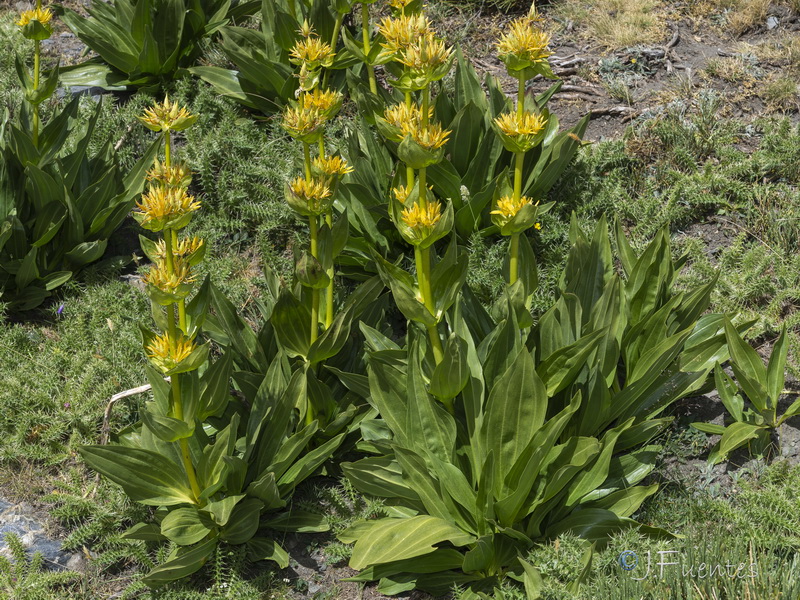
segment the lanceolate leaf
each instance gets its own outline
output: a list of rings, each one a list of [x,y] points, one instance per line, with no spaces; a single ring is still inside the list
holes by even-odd
[[[149,505],[164,506],[195,502],[184,471],[181,467],[155,452],[143,449],[118,446],[84,446],[79,448],[80,453],[89,466],[120,485],[133,500]]]
[[[476,539],[471,535],[466,533],[442,519],[423,515],[406,519],[382,519],[374,522],[368,535],[363,536],[355,544],[349,565],[355,569],[362,569],[370,565],[376,565],[415,557],[433,552],[437,543],[449,542],[456,546],[461,546],[472,543]]]

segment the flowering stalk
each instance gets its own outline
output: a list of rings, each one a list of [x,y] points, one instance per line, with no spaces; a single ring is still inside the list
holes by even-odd
[[[17,24],[22,30],[23,36],[34,42],[34,56],[33,79],[30,89],[26,90],[26,96],[31,106],[33,115],[32,130],[32,139],[34,146],[38,148],[39,140],[39,133],[41,126],[39,104],[43,99],[38,97],[41,80],[41,44],[42,40],[50,38],[52,34],[50,23],[54,13],[49,9],[43,9],[41,0],[37,0],[35,9],[22,12]]]
[[[361,4],[363,51],[365,56],[369,56],[371,48],[370,45],[370,20],[368,2],[362,2]],[[377,94],[377,84],[373,65],[367,63],[367,67],[369,78],[370,89],[373,94]]]
[[[417,269],[418,285],[423,301],[423,303],[432,315],[436,315],[436,311],[431,286],[431,280],[430,276],[431,268],[431,264],[430,247],[422,248],[419,246],[415,246],[415,260]],[[436,325],[429,325],[426,327],[431,343],[435,361],[437,365],[443,360],[443,349],[438,330]]]
[[[536,206],[533,201],[522,195],[524,155],[541,142],[545,134],[546,119],[537,112],[527,112],[525,105],[525,85],[527,80],[538,74],[548,77],[554,77],[547,61],[551,53],[548,49],[549,35],[536,25],[541,21],[533,6],[529,15],[511,22],[509,29],[500,39],[497,45],[499,57],[505,64],[510,75],[518,80],[517,106],[515,113],[503,114],[495,119],[494,126],[505,148],[514,155],[513,194],[500,197],[491,213],[493,222],[498,226],[502,235],[510,236],[509,257],[509,286],[519,280],[519,256],[520,236],[527,228],[540,226],[536,222]]]
[[[151,339],[145,344],[150,361],[166,375],[170,375],[171,397],[171,417],[180,421],[185,419],[181,386],[183,374],[197,368],[207,355],[207,348],[198,347],[193,339],[195,332],[187,331],[185,299],[190,292],[194,281],[190,266],[202,259],[203,243],[196,238],[180,241],[177,232],[187,225],[200,204],[186,193],[192,175],[185,167],[172,165],[172,131],[182,131],[197,121],[189,112],[166,98],[164,102],[146,110],[140,121],[151,130],[164,133],[164,164],[157,162],[147,176],[151,182],[150,188],[137,205],[138,211],[133,214],[143,227],[162,234],[161,244],[153,244],[144,250],[154,263],[145,279],[151,299],[155,303],[166,307],[166,334]],[[181,453],[181,459],[196,503],[200,503],[201,492],[186,438],[181,436],[178,440]],[[178,315],[176,324],[176,304]]]

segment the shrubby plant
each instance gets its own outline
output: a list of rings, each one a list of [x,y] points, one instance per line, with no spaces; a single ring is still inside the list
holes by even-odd
[[[33,73],[29,72],[21,60],[17,59],[17,73],[26,98],[18,117],[13,120],[6,109],[0,128],[0,272],[0,285],[3,300],[10,303],[12,310],[25,310],[38,306],[58,287],[64,284],[82,267],[99,259],[105,251],[108,240],[132,208],[135,197],[143,189],[145,172],[157,149],[154,144],[126,176],[120,171],[110,138],[95,155],[89,155],[89,146],[101,109],[99,105],[84,131],[78,132],[73,124],[77,114],[79,99],[72,100],[46,124],[41,123],[39,106],[53,95],[59,80],[59,66],[48,73],[43,72],[40,57],[40,43],[51,35],[52,12],[38,3],[34,9],[23,13],[18,23],[24,36],[35,43]]]
[[[142,88],[154,91],[174,78],[180,70],[194,65],[202,52],[202,42],[210,37],[232,18],[251,15],[258,10],[258,2],[231,0],[116,0],[111,4],[97,0],[88,8],[89,16],[85,17],[69,8],[63,7],[63,19],[76,35],[99,56],[63,70],[64,84],[98,86],[109,89]]]
[[[556,303],[533,323],[524,308],[527,292],[522,277],[509,288],[494,317],[474,301],[467,287],[442,316],[448,331],[441,361],[432,343],[412,325],[403,347],[382,336],[371,342],[368,353],[370,400],[382,417],[361,427],[382,432],[360,446],[374,455],[342,466],[359,491],[388,499],[388,518],[356,523],[340,539],[355,543],[350,565],[362,571],[357,580],[379,580],[383,593],[398,593],[415,587],[442,594],[455,584],[467,586],[475,593],[491,590],[508,574],[522,579],[525,569],[516,557],[537,543],[569,531],[602,545],[609,533],[630,527],[661,536],[664,531],[640,525],[630,518],[658,485],[639,485],[655,464],[658,447],[648,444],[672,419],[661,414],[672,403],[703,388],[715,363],[727,357],[723,315],[703,315],[714,281],[692,292],[675,293],[672,286],[678,264],[672,262],[667,232],[663,231],[636,259],[621,234],[616,238],[626,279],[614,272],[606,223],[602,219],[590,241],[573,225],[571,250]]]
[[[727,426],[710,423],[692,423],[693,428],[711,434],[717,434],[722,436],[710,453],[708,459],[713,465],[726,459],[732,451],[746,445],[753,455],[770,455],[774,450],[772,436],[778,434],[779,428],[786,420],[800,413],[800,400],[795,401],[782,415],[778,416],[778,404],[784,391],[785,369],[788,350],[786,326],[784,326],[774,346],[766,368],[757,352],[745,342],[731,323],[726,322],[726,335],[731,354],[730,364],[736,378],[736,382],[717,363],[714,373],[716,389],[733,422]],[[745,395],[749,403],[746,407],[744,400]]]
[[[289,557],[267,531],[325,531],[328,527],[321,515],[291,509],[288,499],[298,484],[315,472],[345,437],[343,432],[313,447],[308,445],[320,425],[315,418],[298,423],[294,411],[296,406],[308,406],[305,371],[291,371],[285,354],[276,356],[254,390],[243,385],[253,395],[231,396],[232,352],[227,352],[212,362],[209,358],[210,342],[202,342],[199,336],[212,300],[218,293],[207,280],[196,290],[195,268],[206,252],[203,240],[179,236],[201,204],[187,192],[192,173],[172,156],[172,133],[191,126],[196,117],[167,99],[146,112],[141,121],[164,139],[164,161],[157,160],[149,172],[150,186],[137,205],[136,218],[145,229],[161,235],[159,241],[141,237],[142,248],[153,264],[144,279],[159,332],[143,329],[144,348],[150,363],[146,369],[154,397],[140,412],[141,421],[118,434],[115,445],[82,446],[80,453],[90,466],[121,486],[132,499],[155,508],[154,523],[140,523],[124,534],[131,539],[172,542],[174,548],[167,560],[144,577],[145,584],[156,587],[198,571],[209,558],[220,541],[236,545],[245,544],[251,560],[273,560],[285,568]],[[224,300],[216,303],[219,322],[238,324]]]

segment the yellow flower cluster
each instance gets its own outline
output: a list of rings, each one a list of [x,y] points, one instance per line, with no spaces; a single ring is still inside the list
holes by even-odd
[[[497,44],[497,49],[501,59],[512,56],[519,60],[528,61],[532,63],[542,62],[553,54],[548,49],[550,41],[550,35],[535,25],[543,19],[535,16],[526,16],[516,20],[511,23],[507,32],[503,34]]]
[[[145,347],[145,352],[155,365],[165,372],[170,371],[187,358],[196,350],[197,346],[193,340],[179,333],[174,341],[175,345],[167,333],[153,337]]]
[[[184,164],[177,164],[169,166],[156,159],[153,166],[147,173],[147,180],[150,182],[156,182],[168,187],[180,187],[187,188],[191,182],[192,176],[191,170]]]
[[[151,186],[146,194],[142,196],[141,201],[137,201],[136,205],[140,218],[140,224],[145,227],[149,224],[157,226],[180,219],[192,213],[200,208],[201,204],[182,187],[172,188],[164,186]]]
[[[335,54],[329,44],[323,41],[318,37],[313,35],[309,35],[302,39],[298,40],[290,51],[290,61],[295,64],[303,65],[312,70],[321,67],[328,67],[332,64]]]
[[[166,260],[158,260],[155,264],[143,278],[143,280],[147,285],[151,285],[158,290],[165,294],[180,296],[185,296],[190,290],[190,285],[196,280],[189,263],[179,256],[174,256],[173,259],[172,269],[170,270]]]
[[[166,95],[163,103],[159,104],[158,103],[144,111],[144,115],[138,118],[145,126],[154,131],[180,131],[185,129],[192,125],[198,118],[192,114],[184,107],[180,107],[178,102],[171,103]]]
[[[545,118],[538,114],[527,112],[523,112],[521,116],[515,113],[505,113],[496,118],[495,122],[499,129],[506,135],[510,137],[529,136],[534,136],[540,133],[544,128],[547,122]]]
[[[178,243],[173,245],[172,250],[173,256],[184,257],[190,256],[201,250],[205,244],[203,239],[196,237],[178,239]],[[160,260],[166,259],[166,244],[163,239],[156,242],[156,257]]]
[[[318,157],[320,156],[314,158],[312,164],[313,168],[317,170],[324,175],[331,178],[340,178],[349,173],[353,172],[354,169],[347,164],[346,160],[339,156],[334,156]]]
[[[532,205],[533,203],[531,199],[525,196],[521,196],[517,201],[513,196],[506,195],[498,199],[496,209],[489,214],[500,215],[503,219],[509,220],[515,216],[525,205]]]
[[[440,220],[442,216],[442,207],[440,201],[433,201],[423,207],[416,203],[411,207],[404,209],[401,213],[401,217],[405,225],[417,232],[427,234]]]
[[[412,43],[406,47],[400,52],[399,61],[401,63],[414,72],[423,73],[432,72],[443,66],[450,60],[452,53],[452,48],[448,48],[443,41],[435,37],[433,33],[428,33],[419,37]]]
[[[53,18],[53,12],[48,8],[34,8],[36,9],[23,11],[20,15],[20,19],[15,23],[20,27],[24,27],[32,21],[37,21],[43,25],[47,25]]]
[[[389,5],[394,9],[400,11],[404,11],[408,5],[409,5],[415,0],[388,0]]]
[[[290,205],[301,214],[312,215],[319,215],[328,211],[332,201],[332,192],[329,186],[323,181],[313,178],[309,180],[302,177],[298,177],[289,182]]]
[[[430,23],[426,16],[421,15],[404,15],[396,18],[386,17],[378,24],[378,32],[387,40],[380,44],[389,55],[395,56],[411,46],[418,39],[431,33]]]

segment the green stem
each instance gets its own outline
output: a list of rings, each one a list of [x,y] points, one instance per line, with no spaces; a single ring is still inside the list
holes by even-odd
[[[34,90],[38,89],[40,84],[41,45],[41,41],[37,40],[35,42],[34,67]],[[39,133],[40,125],[39,106],[38,104],[33,104],[33,144],[38,149]]]
[[[428,84],[422,91],[422,124],[423,128],[428,126],[429,120],[430,98],[430,87]]]
[[[519,152],[515,154],[514,181],[514,201],[518,203],[522,196],[523,171],[524,159],[524,152]]]
[[[427,168],[421,168],[418,175],[419,181],[419,206],[424,209],[427,208]]]
[[[337,16],[334,27],[331,43],[331,49],[336,52],[339,36],[345,14],[337,12]],[[331,69],[325,69],[322,84],[322,89],[327,89],[330,75]]]
[[[512,285],[518,280],[519,266],[519,241],[520,233],[514,233],[511,237],[510,249],[509,276],[509,284]]]
[[[173,240],[172,231],[168,229],[163,231],[163,236],[165,244],[165,259],[167,271],[171,275],[174,271]],[[177,334],[175,322],[175,304],[169,304],[167,307],[167,316],[168,336],[170,343],[171,352],[176,352],[176,342]]]
[[[524,75],[519,76],[518,91],[517,116],[521,119],[524,113],[525,97],[525,80]]]
[[[318,336],[319,308],[319,290],[316,288],[312,288],[312,303],[311,310],[310,339],[311,343],[315,342]],[[309,216],[310,238],[310,250],[311,254],[315,259],[318,258],[318,225],[316,216]]]
[[[329,283],[326,289],[326,301],[325,324],[325,328],[326,330],[331,327],[334,314],[334,279],[335,271],[332,264],[328,271]],[[325,220],[329,228],[332,229],[333,224],[332,211],[328,211],[325,216]]]
[[[423,299],[423,303],[432,316],[436,316],[436,311],[431,288],[430,273],[430,248],[421,248],[415,245],[415,257],[417,272],[418,286]],[[437,365],[443,360],[443,349],[436,325],[428,325],[426,326],[432,347],[435,361]]]
[[[178,308],[178,321],[180,329],[185,333],[187,332],[186,316],[185,303],[185,299],[181,299],[177,304]],[[178,235],[176,230],[172,230],[172,238],[173,248],[177,247],[178,243]]]
[[[187,438],[181,438],[179,441],[181,452],[182,460],[195,500],[199,502],[201,492],[191,458],[189,450]],[[173,395],[173,414],[176,419],[183,420],[182,403],[180,380],[180,375],[175,374],[171,378],[171,383]]]
[[[370,26],[368,5],[363,1],[361,5],[362,25],[363,53],[368,57],[370,50],[370,45],[369,32]],[[367,66],[369,78],[370,89],[372,93],[377,95],[377,84],[375,76],[374,67],[367,63]]]
[[[311,172],[311,162],[310,145],[304,141],[303,145],[304,151],[304,164],[305,174],[306,180],[310,182],[312,177]]]
[[[171,132],[169,129],[165,131],[165,166],[170,168],[171,164]]]

